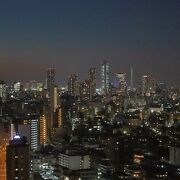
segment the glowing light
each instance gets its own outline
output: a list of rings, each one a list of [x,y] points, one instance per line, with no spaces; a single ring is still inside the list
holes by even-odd
[[[18,135],[16,135],[15,134],[14,139],[20,139],[20,136]]]

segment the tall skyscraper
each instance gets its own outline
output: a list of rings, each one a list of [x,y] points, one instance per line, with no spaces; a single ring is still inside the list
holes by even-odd
[[[68,83],[68,91],[70,95],[75,96],[77,93],[77,75],[76,74],[72,74],[69,76]]]
[[[131,80],[130,89],[133,90],[133,67],[131,67]]]
[[[110,74],[109,63],[106,61],[104,61],[101,66],[101,88],[103,93],[106,94],[109,92],[110,82]]]
[[[117,73],[116,76],[115,80],[116,78],[115,85],[117,92],[121,93],[125,93],[127,88],[126,75],[126,73]]]
[[[29,145],[28,145],[26,140],[25,137],[21,137],[20,135],[15,135],[13,141],[12,139],[7,147],[6,160],[6,167],[7,171],[6,172],[7,176],[7,180],[29,180],[30,178],[30,164],[29,149]]]
[[[44,113],[41,117],[40,115],[40,143],[41,145],[45,145],[47,142],[48,137],[47,128],[47,119],[45,114]]]
[[[91,100],[92,95],[90,87],[91,83],[91,81],[90,80],[86,80],[82,82],[81,85],[81,100]]]
[[[54,85],[55,81],[55,69],[53,68],[48,68],[47,71],[47,89],[50,93],[51,89],[51,87]]]
[[[90,68],[89,70],[89,74],[90,84],[91,82],[90,86],[91,96],[95,94],[96,90],[96,68]]]
[[[145,96],[149,93],[150,87],[150,77],[147,75],[143,75],[142,78],[142,95]]]
[[[53,68],[48,68],[47,73],[47,88],[49,100],[49,105],[48,114],[48,118],[49,116],[47,125],[48,127],[48,134],[50,138],[51,134],[51,133],[54,126],[54,113],[57,103],[57,97],[56,99],[57,91],[57,87],[55,85],[55,69]]]
[[[58,128],[61,128],[63,123],[62,111],[62,107],[59,107],[57,111],[58,115]]]
[[[39,127],[39,119],[37,118],[33,119],[31,121],[31,147],[33,150],[37,150],[39,147],[39,138],[40,140],[39,136],[40,138]]]
[[[2,98],[2,102],[5,101],[6,97],[6,85],[4,81],[0,81],[0,98]]]
[[[51,89],[51,110],[52,112],[56,112],[57,109],[59,104],[58,99],[58,87],[57,86],[53,86]]]

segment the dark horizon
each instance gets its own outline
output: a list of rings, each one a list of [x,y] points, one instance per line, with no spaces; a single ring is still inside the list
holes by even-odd
[[[1,27],[0,32],[1,36],[0,47],[0,79],[7,81],[26,81],[31,80],[44,81],[46,77],[46,68],[53,66],[56,70],[56,80],[58,84],[66,84],[68,75],[72,73],[77,73],[82,80],[88,78],[88,68],[93,67],[100,68],[101,62],[105,59],[110,62],[111,72],[115,73],[122,72],[130,73],[130,67],[133,66],[135,83],[139,83],[143,74],[150,74],[155,80],[179,85],[179,79],[180,73],[179,69],[180,63],[180,54],[179,50],[180,40],[180,2],[176,0],[169,1],[167,0],[153,0],[149,2],[141,0],[136,1],[111,0],[113,1],[104,0],[94,1],[96,0],[86,1],[81,0],[75,1],[67,1],[64,0],[51,2],[47,1],[14,2],[0,1],[0,19]]]

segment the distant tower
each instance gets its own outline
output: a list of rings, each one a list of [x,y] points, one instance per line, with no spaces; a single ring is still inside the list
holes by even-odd
[[[68,83],[68,90],[69,94],[74,96],[75,94],[76,96],[77,86],[77,75],[76,74],[72,74],[69,76]]]
[[[115,86],[119,93],[125,93],[127,89],[126,77],[126,73],[117,73],[116,76],[116,81]]]
[[[131,67],[131,87],[130,87],[132,91],[133,89],[133,67]]]
[[[20,179],[23,180],[29,180],[30,178],[30,165],[29,150],[29,146],[27,143],[25,138],[18,135],[15,135],[13,139],[13,141],[12,139],[7,147],[6,154],[6,159],[7,179],[10,180]]]
[[[150,83],[150,77],[147,75],[143,75],[142,78],[142,95],[145,96],[147,96],[145,95],[149,93]]]
[[[90,68],[89,71],[90,86],[90,89],[91,95],[94,95],[96,91],[96,68]]]
[[[53,68],[48,68],[47,71],[47,90],[50,92],[53,85],[54,85],[55,81],[55,69]]]
[[[109,63],[106,61],[104,61],[101,66],[101,85],[102,91],[105,95],[106,94],[109,92],[110,81],[109,74],[110,76]]]

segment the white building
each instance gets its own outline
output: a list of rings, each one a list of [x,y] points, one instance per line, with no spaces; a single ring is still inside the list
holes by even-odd
[[[72,152],[66,151],[66,153],[60,153],[59,156],[59,164],[63,167],[65,167],[72,170],[89,169],[90,167],[90,159],[89,155],[82,155]]]
[[[31,122],[31,147],[33,150],[37,150],[39,147],[39,120],[37,119],[32,119]]]

